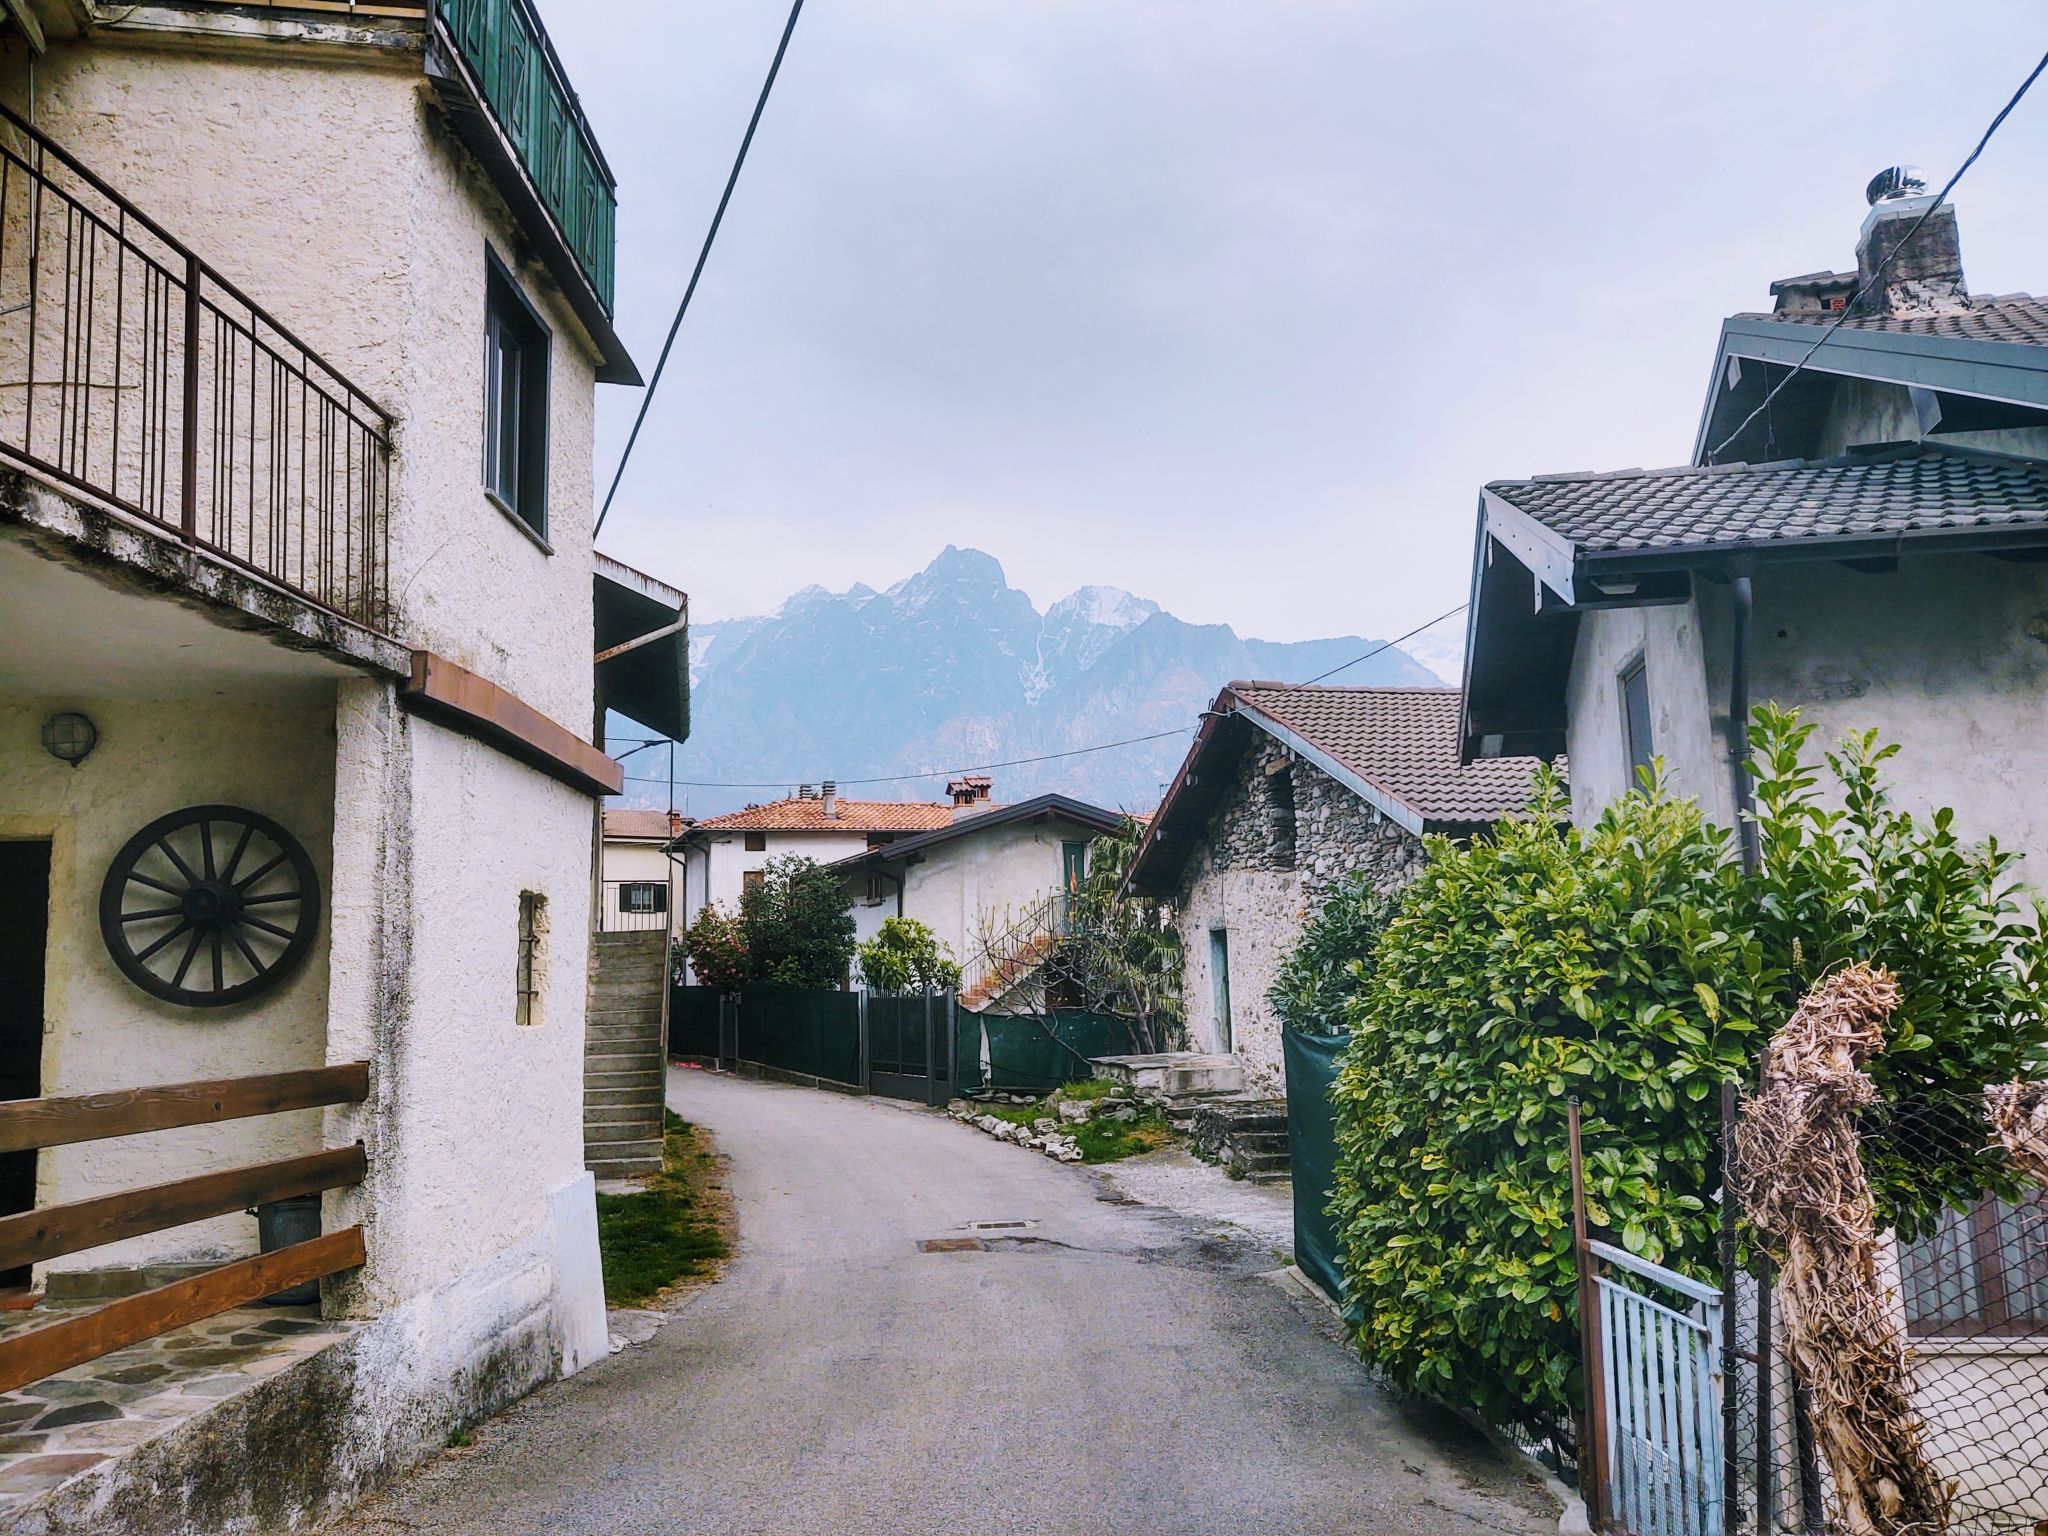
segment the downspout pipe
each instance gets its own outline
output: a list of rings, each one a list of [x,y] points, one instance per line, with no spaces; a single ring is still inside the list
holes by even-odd
[[[1760,855],[1757,829],[1754,822],[1748,732],[1751,709],[1749,656],[1753,611],[1752,575],[1748,569],[1738,569],[1732,579],[1733,617],[1731,640],[1728,747],[1740,856],[1745,873],[1754,875],[1759,867]]]

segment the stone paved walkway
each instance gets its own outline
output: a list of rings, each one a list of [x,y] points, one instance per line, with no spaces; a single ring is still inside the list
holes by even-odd
[[[360,1325],[320,1319],[317,1307],[262,1307],[233,1311],[128,1348],[18,1390],[0,1394],[0,1525],[5,1525],[24,1505],[81,1473],[186,1422],[219,1403],[333,1344]],[[7,1337],[91,1310],[95,1302],[0,1314],[0,1337]]]

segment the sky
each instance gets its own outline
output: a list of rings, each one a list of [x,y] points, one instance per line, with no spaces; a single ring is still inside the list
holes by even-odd
[[[1088,582],[1131,588],[1185,618],[1268,639],[1399,633],[1465,598],[1478,487],[1491,478],[1687,461],[1723,315],[1767,307],[1770,279],[1852,262],[1869,176],[1902,161],[1945,181],[2048,42],[2039,4],[1718,0],[1706,5],[1329,0],[811,0],[602,540],[608,551],[688,590],[697,622],[770,610],[805,584],[888,586],[953,542],[988,550],[1041,606]],[[619,327],[650,374],[788,10],[780,0],[538,0],[620,185]],[[2024,102],[1956,193],[1966,271],[1977,291],[2048,290],[2048,83]],[[640,392],[600,387],[599,495],[623,448]]]

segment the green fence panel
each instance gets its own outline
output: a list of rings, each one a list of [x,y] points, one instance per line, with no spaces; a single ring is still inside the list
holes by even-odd
[[[896,994],[870,993],[867,998],[868,1054],[871,1071],[917,1077],[927,1072],[926,997],[922,994]],[[936,1025],[944,1025],[946,998],[936,995],[929,1000]]]
[[[754,985],[741,989],[738,1019],[739,1060],[854,1087],[862,1083],[860,1051],[860,998],[847,991]]]
[[[710,1058],[718,1055],[718,1034],[720,990],[714,987],[690,985],[671,985],[668,1048],[671,1057],[697,1056]]]
[[[1091,1078],[1090,1059],[1133,1052],[1129,1022],[1115,1017],[1065,1009],[1045,1017],[959,1012],[956,1024],[956,1091],[1048,1093],[1067,1083]],[[987,1047],[988,1069],[983,1072],[984,1041]]]
[[[1283,1029],[1289,1152],[1292,1165],[1295,1263],[1333,1299],[1342,1299],[1337,1226],[1326,1210],[1333,1189],[1336,1160],[1335,1115],[1331,1094],[1339,1060],[1348,1043],[1348,1036],[1316,1036]]]

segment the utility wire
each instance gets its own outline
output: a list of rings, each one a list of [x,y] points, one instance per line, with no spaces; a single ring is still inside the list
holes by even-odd
[[[631,458],[686,313],[701,278],[801,12],[805,0],[795,0],[687,286],[674,317],[654,371],[641,402],[640,409],[592,534],[600,533]]]
[[[1709,465],[1769,407],[1780,393],[1856,311],[1857,305],[1880,280],[1893,259],[1908,246],[1931,215],[1944,204],[1965,173],[1973,166],[1997,131],[2048,66],[2048,52],[2044,54],[1986,129],[1976,144],[1933,201],[1865,282],[1859,285],[1844,308],[1786,374],[1767,393],[1763,401],[1749,413],[1737,427],[1708,452]]]
[[[1289,686],[1310,686],[1368,660],[1464,611],[1469,604],[1462,603],[1401,635],[1377,645],[1372,649],[1353,659],[1307,680],[1302,684]]]

